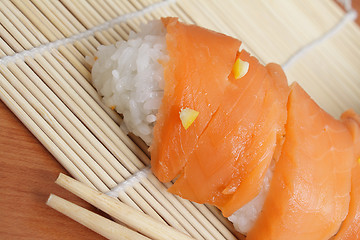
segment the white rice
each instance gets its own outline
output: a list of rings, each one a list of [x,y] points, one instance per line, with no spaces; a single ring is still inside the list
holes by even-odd
[[[128,41],[120,41],[115,44],[110,46],[100,46],[96,55],[97,59],[92,68],[92,78],[93,84],[103,98],[103,102],[109,107],[115,107],[116,111],[123,115],[124,121],[121,126],[124,129],[131,132],[140,137],[149,145],[151,145],[153,134],[153,128],[156,120],[156,116],[162,100],[163,95],[164,83],[163,68],[159,61],[168,61],[168,57],[165,38],[166,30],[160,20],[155,20],[141,27],[139,33],[130,32]],[[233,222],[237,231],[246,234],[252,227],[262,209],[269,187],[272,174],[272,170],[270,167],[264,180],[264,185],[259,195],[243,207],[230,216],[229,220]]]
[[[270,183],[272,178],[273,172],[274,164],[272,164],[267,171],[264,179],[263,186],[259,194],[253,199],[241,208],[232,214],[228,219],[233,223],[236,230],[241,233],[246,235],[249,230],[253,227],[259,215],[262,210],[266,197],[270,187]]]
[[[115,45],[105,46],[100,46],[96,55],[97,59],[92,68],[92,78],[93,84],[103,98],[103,102],[109,107],[115,108],[117,112],[123,114],[124,120],[121,127],[128,132],[132,132],[144,140],[150,146],[153,136],[153,129],[156,119],[156,115],[161,103],[163,96],[164,83],[163,68],[159,61],[167,61],[168,55],[166,49],[166,43],[165,38],[166,30],[160,20],[156,20],[142,26],[139,33],[130,32],[128,41],[119,41]]]

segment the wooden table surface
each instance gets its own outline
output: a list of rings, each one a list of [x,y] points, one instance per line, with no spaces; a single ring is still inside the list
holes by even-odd
[[[54,182],[60,172],[67,173],[62,167],[52,156],[23,125],[7,107],[0,100],[0,214],[0,239],[52,239],[56,240],[77,239],[103,239],[102,237],[70,219],[50,208],[45,203],[50,193],[54,193],[79,205],[98,213],[99,211],[76,197],[70,193],[57,186]],[[358,11],[360,8],[360,0],[353,1],[353,5]],[[360,24],[360,19],[358,18],[356,23]]]
[[[56,185],[54,182],[60,172],[66,173],[66,171],[24,126],[8,108],[0,100],[0,214],[0,239],[63,239],[102,239],[102,237],[65,216],[52,209],[45,204],[50,193],[54,193],[79,205],[91,210],[99,213],[96,209],[65,190]]]

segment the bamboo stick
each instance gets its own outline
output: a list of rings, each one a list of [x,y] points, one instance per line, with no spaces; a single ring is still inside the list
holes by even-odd
[[[184,240],[187,239],[194,239],[186,235],[171,227],[155,220],[147,215],[137,211],[122,203],[117,201],[110,197],[92,189],[88,187],[82,183],[75,180],[61,173],[56,181],[56,183],[59,185],[93,205],[119,220],[134,229],[154,239],[180,239]]]
[[[51,0],[51,1],[47,3],[51,3],[57,11],[59,11],[58,15],[63,16],[71,23],[71,26],[76,28],[76,31],[73,33],[78,33],[86,31],[86,29],[78,20],[75,16],[71,14],[67,8],[59,1],[55,0]],[[91,36],[87,39],[90,44],[96,49],[100,44],[95,38],[94,36]]]
[[[181,205],[181,204],[175,196],[167,192],[167,191],[163,184],[161,184],[153,174],[148,174],[147,178],[142,180],[142,184],[143,184],[145,188],[151,192],[159,191],[162,194],[156,194],[156,199],[160,202],[162,202],[164,207],[167,211],[173,215],[184,228],[188,232],[197,239],[204,239],[202,232],[201,233],[202,228],[201,223],[193,221],[193,217],[185,207]]]
[[[61,22],[57,14],[53,14],[55,13],[53,11],[49,11],[45,4],[47,3],[45,2],[38,1],[36,0],[32,0],[32,4],[41,11],[48,20],[58,29],[62,36],[66,37],[70,37],[73,34],[70,29],[69,31],[68,28],[64,28],[58,27]],[[47,6],[49,6],[48,4]]]
[[[61,150],[66,154],[69,159],[72,159],[74,164],[80,169],[81,169],[85,176],[92,176],[91,178],[97,180],[92,183],[98,188],[104,191],[108,190],[104,184],[86,164],[82,160],[71,148],[69,148],[65,141],[60,138],[44,119],[45,117],[50,123],[56,124],[50,116],[45,109],[41,108],[37,111],[40,111],[42,115],[37,114],[35,109],[33,109],[27,101],[19,94],[16,91],[9,83],[2,78],[0,83],[2,88],[6,91],[11,93],[12,96],[17,103],[23,107],[27,114],[32,116],[37,125],[39,125],[54,142],[58,142]],[[6,75],[7,78],[14,78],[14,76],[9,72],[1,68],[2,72],[1,73]],[[26,100],[34,100],[31,95],[27,95],[28,99]]]
[[[209,205],[207,204],[203,204],[193,203],[193,204],[203,215],[205,217],[223,234],[226,239],[241,239],[245,236],[241,234],[235,230],[234,226],[228,219],[224,217],[219,209],[214,206]]]
[[[70,202],[55,195],[51,194],[47,201],[47,205],[69,217],[92,230],[105,237],[109,239],[120,240],[131,240],[135,239],[144,240],[150,240],[150,239],[134,231],[112,221],[106,218],[92,212],[86,209],[76,205]]]
[[[26,17],[25,16],[10,0],[2,0],[4,1],[0,1],[7,7],[5,8],[0,8],[1,9],[8,10],[7,13],[13,13],[16,17],[25,27],[30,32],[35,36],[36,36],[36,39],[42,43],[40,44],[44,44],[49,42],[39,29],[37,29],[31,21]]]
[[[68,1],[63,1],[65,2],[62,2],[67,9],[69,9],[74,16],[75,17],[85,26],[85,28],[89,29],[94,26],[90,21],[92,18],[90,15],[89,18],[88,18],[83,15],[83,11],[80,9],[79,9],[76,7],[78,3],[76,1],[72,2]],[[95,38],[99,40],[102,44],[107,45],[111,44],[111,42],[106,39],[104,35],[109,36],[109,34],[104,31],[100,33],[97,33],[99,32],[94,33]]]
[[[62,21],[56,21],[55,25],[60,29],[66,30],[66,31],[75,33],[79,33],[79,31],[76,31],[71,23],[67,21],[61,13],[49,2],[40,1],[34,0],[34,3],[45,12],[46,16],[53,16],[54,14],[60,17]],[[94,89],[88,82],[85,78],[76,74],[77,72],[70,69],[75,79],[77,79],[79,83],[92,97],[96,102],[99,105],[110,115],[113,120],[119,124],[121,121],[120,117],[112,111],[101,102],[101,99],[97,93]],[[74,44],[78,49],[78,50],[83,52],[84,55],[88,56],[92,56],[96,50],[90,42],[84,39],[80,42],[75,42]],[[73,86],[74,89],[79,89],[77,86]],[[69,81],[69,83],[73,83],[75,81]],[[86,97],[82,96],[82,98],[87,99]],[[65,37],[69,37],[72,35],[68,35]],[[89,104],[91,106],[95,106],[90,103]],[[50,6],[51,11],[48,10]],[[67,30],[70,28],[72,30]],[[60,73],[63,71],[59,71]],[[68,79],[67,77],[64,79]],[[98,46],[98,44],[95,45]]]
[[[72,139],[62,127],[44,107],[37,109],[38,112],[43,115],[43,116],[47,121],[66,141],[70,142],[72,143],[68,145],[74,150],[79,153],[83,160],[88,159],[86,162],[88,166],[92,166],[93,171],[103,176],[106,182],[107,180],[111,181],[103,171],[90,159],[86,157],[87,153],[82,149],[78,143],[72,140]],[[26,82],[26,78],[24,74],[16,68],[15,64],[9,64],[8,66],[11,71],[16,74],[16,78],[10,73],[8,69],[2,67],[0,70],[3,75],[8,79],[12,79],[12,85],[17,87],[17,90],[20,91],[29,103],[32,103],[32,106],[36,108],[42,106],[37,99],[33,97],[31,93],[18,82],[17,78],[22,79]],[[102,186],[99,182],[97,186]],[[5,81],[3,84],[7,84]],[[101,188],[104,190],[106,188]],[[81,165],[84,166],[86,165]]]
[[[25,75],[13,64],[9,64],[8,67],[13,73],[17,78],[12,77],[6,70],[1,71],[7,78],[12,80],[11,83],[17,90],[34,108],[48,123],[66,143],[82,160],[86,165],[90,167],[93,172],[110,188],[116,185],[116,184],[111,178],[104,170],[109,169],[109,165],[102,164],[107,162],[98,161],[102,166],[93,160],[101,158],[99,154],[94,151],[90,151],[86,152],[78,142],[73,139],[70,135],[64,128],[54,117],[46,108],[42,107],[42,105],[21,83],[16,79],[21,79],[24,83],[27,79]],[[84,146],[88,147],[91,145],[83,141]]]
[[[16,41],[14,41],[14,40],[8,31],[1,25],[0,26],[0,35],[3,40],[9,44],[12,49],[16,52],[18,52],[22,51],[22,48],[20,44]]]
[[[91,7],[89,6],[88,8],[94,9],[99,15],[103,20],[107,21],[111,21],[111,19],[117,17],[117,16],[113,10],[105,2],[100,6],[98,1],[94,0],[93,0],[88,3],[92,6]],[[123,39],[127,38],[128,34],[128,33],[125,32],[123,28],[118,25],[114,25],[116,26],[113,26],[114,30],[117,34],[116,39],[118,42],[120,36],[121,39]]]
[[[27,0],[25,1],[13,0],[14,4],[33,22],[35,26],[39,28],[42,32],[49,40],[49,41],[53,42],[59,39],[63,39],[64,37],[58,29],[54,26],[53,26],[51,22],[45,18],[41,12],[31,3]],[[68,57],[70,62],[77,68],[84,77],[89,77],[89,73],[83,65],[79,60],[83,59],[82,55],[71,45],[67,45],[71,52],[63,46],[59,46],[59,51],[63,53],[67,57]]]
[[[34,6],[30,0],[20,1],[22,0],[12,0],[12,1],[17,8],[25,14],[34,24],[36,26],[40,29],[49,40],[50,41],[55,41],[59,39],[63,38],[63,36],[59,30],[51,23],[49,19],[48,19]]]
[[[87,153],[82,149],[78,143],[72,140],[72,139],[57,122],[47,110],[42,110],[37,110],[46,115],[49,122],[60,134],[65,140],[71,142],[70,146],[81,155],[83,159],[87,159]],[[17,88],[28,101],[33,103],[32,105],[36,108],[42,104],[35,98],[31,97],[31,93],[26,90],[17,80],[15,77],[14,79],[4,67],[1,72],[9,79],[13,79],[11,80],[12,85],[17,87]],[[28,88],[34,92],[36,90],[33,85],[28,85],[32,83],[26,80],[28,79],[21,73],[17,67],[13,64],[9,64],[8,67],[17,77],[19,79],[23,79],[22,82],[26,84]],[[107,174],[101,173],[97,171],[100,170],[98,165],[89,164],[89,162],[92,162],[92,159],[88,159],[87,162],[89,166],[93,166],[93,171],[103,176],[103,180],[108,181],[110,187],[115,185],[115,182],[111,182],[111,181]],[[38,95],[38,99],[41,101],[45,101],[45,106],[49,106],[50,111],[54,109],[52,105],[49,101],[41,95]],[[64,122],[64,118],[60,118],[63,122],[63,126],[67,127],[71,127],[71,124],[66,124],[69,122]],[[100,156],[94,152],[90,152],[95,159],[99,159]],[[82,141],[78,140],[78,142],[82,142],[87,149],[90,145],[86,141]],[[101,165],[103,169],[109,169],[109,167],[105,165]],[[23,68],[27,66],[21,62],[19,63]],[[33,79],[37,77],[36,75],[32,75]],[[74,128],[68,132],[72,132],[76,129]],[[79,135],[75,134],[75,139]],[[106,163],[107,162],[99,161],[98,162]]]
[[[54,144],[52,140],[46,134],[26,113],[19,105],[16,101],[14,101],[10,94],[7,92],[0,86],[0,98],[6,105],[22,122],[31,132],[48,150],[64,167],[67,171],[80,181],[85,183],[89,186],[95,188],[95,187],[76,166],[64,153],[58,146]],[[3,76],[0,73],[0,81],[5,80]]]
[[[64,38],[64,35],[46,18],[45,17],[33,4],[28,1],[30,0],[22,1],[14,0],[15,5],[22,11],[24,12],[26,16],[30,18],[35,24],[35,25],[40,28],[45,35],[50,41],[53,41]],[[66,49],[60,48],[59,49],[63,51],[74,63],[75,64],[77,63],[75,59],[72,57],[74,56],[79,60],[83,59],[82,55],[72,46],[71,45],[67,46],[69,47],[72,53],[70,54]],[[82,68],[80,68],[81,72],[86,75],[86,71]],[[82,64],[78,64],[79,68]]]
[[[28,49],[32,48],[32,45],[27,41],[21,41],[22,38],[24,38],[22,34],[12,25],[8,18],[6,18],[4,14],[1,11],[0,14],[0,21],[5,28],[7,28],[7,30],[13,37],[13,38],[18,40],[18,41],[22,46],[22,48],[26,49]],[[22,49],[21,48],[21,47],[18,48]],[[1,8],[1,4],[0,6]]]
[[[107,1],[109,6],[110,4],[116,11],[118,15],[121,15],[127,12],[134,12],[137,10],[136,9],[132,7],[131,3],[128,1],[124,1],[120,2],[115,0],[107,0],[106,3]],[[139,17],[127,22],[127,24],[120,24],[120,25],[128,34],[131,30],[136,32],[139,28],[140,24],[145,23],[147,22],[143,16],[139,16]]]

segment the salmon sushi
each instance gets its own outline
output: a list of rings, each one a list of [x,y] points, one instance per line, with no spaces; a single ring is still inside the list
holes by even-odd
[[[92,68],[93,83],[106,105],[122,114],[124,118],[122,128],[139,136],[148,144],[151,157],[151,170],[161,182],[174,182],[168,190],[172,193],[194,202],[211,204],[219,208],[225,217],[234,223],[235,228],[250,239],[328,239],[336,234],[337,239],[351,239],[358,234],[359,210],[358,166],[356,161],[360,155],[360,141],[359,116],[350,111],[344,114],[341,120],[337,120],[326,113],[296,83],[289,87],[283,69],[275,63],[264,65],[242,48],[239,40],[198,26],[181,23],[178,19],[169,17],[154,21],[142,27],[140,33],[130,33],[128,41],[122,41],[110,46],[100,46]]]
[[[329,239],[337,232],[346,216],[349,208],[351,181],[351,171],[355,157],[352,137],[345,124],[335,119],[321,109],[305,92],[296,82],[292,86],[287,107],[288,111],[285,140],[278,163],[276,164],[268,195],[261,213],[254,226],[249,233],[247,239],[295,239]]]

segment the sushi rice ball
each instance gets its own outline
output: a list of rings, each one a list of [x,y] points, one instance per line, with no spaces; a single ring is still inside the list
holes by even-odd
[[[119,41],[115,45],[105,46],[100,46],[96,55],[96,60],[92,68],[92,82],[95,87],[103,98],[103,102],[109,107],[114,109],[123,115],[124,121],[121,126],[127,132],[132,132],[150,145],[153,137],[153,129],[156,119],[157,110],[159,109],[163,95],[164,81],[163,67],[159,62],[166,61],[168,57],[166,48],[165,35],[166,31],[159,19],[146,25],[143,25],[139,33],[130,32],[128,41]]]

